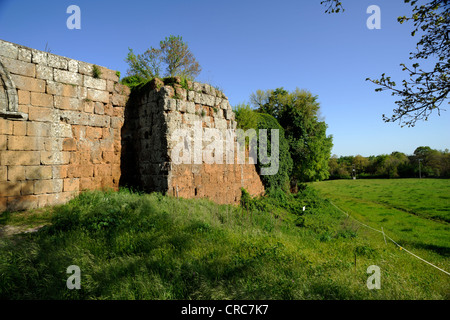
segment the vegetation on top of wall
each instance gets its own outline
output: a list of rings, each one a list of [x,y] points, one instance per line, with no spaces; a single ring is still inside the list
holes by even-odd
[[[141,54],[136,54],[129,47],[129,52],[125,60],[128,64],[129,68],[127,72],[129,76],[136,75],[144,79],[149,80],[153,78],[182,76],[193,79],[200,73],[201,67],[188,47],[187,43],[183,41],[182,36],[175,36],[171,35],[160,42],[160,48],[154,48],[152,47]]]
[[[100,69],[97,65],[93,65],[92,68],[92,77],[96,79],[99,79],[100,78],[102,73]]]

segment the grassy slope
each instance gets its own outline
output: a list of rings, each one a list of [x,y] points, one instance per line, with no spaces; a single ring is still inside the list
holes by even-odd
[[[231,206],[220,206],[207,201],[175,199],[156,194],[140,195],[127,192],[113,193],[89,192],[50,212],[40,211],[32,216],[39,224],[51,222],[49,226],[36,233],[0,239],[0,298],[91,299],[449,299],[448,277],[409,257],[391,245],[386,245],[376,236],[347,220],[324,200],[307,206],[307,211],[301,219],[280,209],[274,215],[272,209],[265,212],[244,210]],[[380,266],[382,273],[382,290],[368,290],[366,286],[367,277],[366,268],[374,264]],[[66,267],[77,264],[81,269],[81,290],[67,290],[66,285]],[[28,223],[31,214],[10,214],[3,217],[2,223]]]

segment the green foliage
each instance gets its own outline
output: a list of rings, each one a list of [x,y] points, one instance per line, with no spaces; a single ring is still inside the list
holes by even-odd
[[[287,191],[290,189],[290,177],[293,166],[293,161],[289,149],[289,145],[288,141],[285,137],[285,132],[284,130],[275,118],[268,114],[258,113],[257,116],[258,141],[261,142],[259,133],[261,129],[267,129],[267,150],[263,150],[263,154],[272,154],[273,150],[271,150],[272,133],[272,129],[278,130],[279,138],[279,159],[275,159],[278,163],[278,172],[274,175],[261,175],[261,179],[266,189],[281,189]],[[258,153],[259,159],[257,167],[259,169],[270,166],[274,164],[261,164],[261,147],[259,143],[258,148]]]
[[[101,72],[100,68],[96,65],[93,65],[92,70],[92,77],[96,79],[99,79],[100,78],[102,73]]]
[[[142,54],[136,55],[130,47],[129,51],[125,60],[129,66],[127,73],[130,76],[136,76],[139,78],[149,80],[155,77],[160,77],[161,61],[161,54],[159,50],[152,48],[148,49]]]
[[[121,74],[121,72],[120,71],[116,71],[115,73],[119,80],[120,80]]]
[[[235,114],[235,118],[237,123],[237,128],[245,130],[254,129],[258,128],[257,127],[258,121],[258,116],[254,110],[247,104],[242,103],[233,107],[233,110]]]
[[[261,150],[268,155],[272,155],[271,144],[272,138],[271,133],[272,129],[278,130],[279,138],[279,159],[275,159],[278,163],[278,172],[274,175],[260,175],[262,181],[266,190],[280,188],[285,191],[289,190],[289,179],[293,165],[291,156],[289,150],[289,144],[285,137],[284,130],[275,118],[268,114],[258,113],[251,109],[249,105],[245,104],[240,104],[234,107],[234,109],[236,115],[237,127],[245,131],[246,130],[255,129],[259,143],[261,141],[259,135],[259,130],[263,129],[267,130],[267,150]],[[261,163],[260,144],[258,144],[257,154],[258,158],[257,166],[258,170],[265,167],[270,167],[272,164],[263,164]]]
[[[131,75],[133,76],[128,76],[121,79],[121,84],[127,85],[130,89],[135,89],[143,86],[150,81],[152,80],[150,79],[142,78],[141,76],[137,75]]]
[[[154,78],[181,76],[184,80],[183,84],[187,87],[186,79],[192,80],[200,73],[201,69],[199,64],[188,47],[187,43],[183,41],[181,36],[171,36],[160,42],[160,48],[154,48],[152,47],[141,54],[136,54],[129,47],[129,52],[125,60],[128,64],[129,68],[127,72],[129,76],[137,76],[139,79],[150,80]],[[165,68],[165,72],[161,71]]]
[[[307,91],[297,89],[291,93],[281,88],[274,90],[268,90],[265,92],[259,90],[251,96],[252,103],[258,107],[258,111],[262,113],[267,113],[275,117],[284,129],[286,137],[289,142],[290,151],[294,165],[292,173],[291,183],[295,186],[300,182],[324,180],[328,178],[328,161],[332,147],[332,136],[327,136],[326,133],[327,126],[325,122],[320,120],[320,106],[317,101],[318,97],[313,95]]]
[[[399,152],[394,152],[389,155],[383,155],[364,157],[360,155],[354,156],[342,156],[338,159],[336,155],[329,159],[329,170],[331,179],[350,179],[354,168],[357,179],[358,178],[410,178],[419,177],[419,161],[420,163],[420,176],[425,177],[446,178],[450,177],[450,154],[448,150],[440,151],[432,149],[429,147],[418,147],[412,156]]]
[[[199,64],[192,53],[189,49],[187,43],[183,41],[182,36],[175,36],[171,35],[164,40],[160,42],[160,49],[162,60],[166,65],[166,69],[167,75],[172,77],[177,76],[182,76],[186,77],[195,78],[200,73],[201,69]]]

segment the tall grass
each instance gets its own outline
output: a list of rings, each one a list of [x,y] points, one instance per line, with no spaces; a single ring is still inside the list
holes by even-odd
[[[157,194],[143,195],[124,190],[117,192],[86,192],[67,204],[53,209],[45,227],[38,232],[0,239],[0,298],[5,299],[448,299],[448,279],[406,256],[392,246],[386,245],[348,220],[308,188],[297,196],[287,195],[284,202],[280,203],[281,194],[258,200],[247,198],[247,206],[218,205],[206,200],[190,200],[167,197]],[[382,290],[369,290],[366,285],[368,265],[379,265],[382,271]],[[69,290],[66,286],[66,267],[77,264],[81,270],[81,290]]]

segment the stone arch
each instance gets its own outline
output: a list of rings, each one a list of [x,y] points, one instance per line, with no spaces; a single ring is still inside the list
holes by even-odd
[[[16,89],[9,72],[0,60],[0,117],[9,118],[26,119],[28,115],[18,112],[18,100],[17,93]]]

